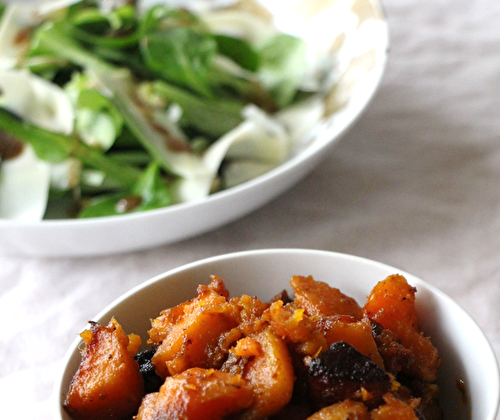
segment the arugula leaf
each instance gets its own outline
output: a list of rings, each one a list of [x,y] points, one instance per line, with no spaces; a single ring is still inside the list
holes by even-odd
[[[73,137],[48,131],[33,125],[28,124],[5,110],[0,108],[0,130],[4,131],[16,138],[31,145],[40,159],[53,163],[61,162],[71,157],[77,158],[87,165],[96,169],[103,171],[108,176],[120,184],[126,186],[131,186],[135,184],[140,172],[134,167],[125,165],[116,161],[94,149],[85,145]]]
[[[236,100],[209,98],[202,98],[164,82],[160,80],[153,82],[153,90],[160,96],[171,102],[177,103],[182,109],[183,113],[183,124],[191,126],[212,137],[218,138],[239,124],[243,119],[241,113],[245,104]]]
[[[126,5],[104,13],[99,7],[86,7],[72,14],[66,21],[72,25],[72,35],[79,40],[91,45],[119,49],[129,48],[137,45],[139,39],[137,14],[134,5]]]
[[[95,198],[79,213],[78,217],[83,218],[109,216],[126,213],[150,210],[167,206],[172,204],[172,199],[171,192],[162,179],[160,169],[158,163],[151,163],[145,170],[134,186],[124,193],[113,194]]]
[[[250,44],[250,43],[245,40],[226,35],[217,34],[215,37],[219,53],[228,57],[243,68],[252,72],[256,72],[261,64],[261,60],[259,55]]]

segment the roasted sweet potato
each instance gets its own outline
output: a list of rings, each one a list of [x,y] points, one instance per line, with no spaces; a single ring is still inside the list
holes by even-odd
[[[350,400],[346,400],[341,402],[340,402],[324,408],[318,411],[308,418],[307,420],[371,420],[369,413],[366,407],[363,403]],[[399,420],[395,418],[392,420]]]
[[[150,331],[150,336],[162,337],[162,341],[152,359],[153,364],[158,375],[163,378],[180,373],[189,368],[196,367],[211,368],[209,361],[210,352],[217,347],[219,339],[222,335],[238,325],[239,318],[235,307],[227,302],[227,296],[218,292],[217,288],[221,289],[221,281],[213,275],[211,284],[208,288],[199,286],[197,298],[190,301],[183,306],[183,312],[181,316],[178,309],[174,312],[175,324],[169,325],[167,321],[173,319],[164,312],[154,331]],[[159,332],[158,326],[160,322],[166,327],[164,334]]]
[[[247,361],[243,367],[243,376],[253,391],[254,400],[251,406],[243,412],[240,418],[244,420],[252,420],[263,419],[277,413],[291,400],[295,378],[291,358],[285,343],[268,328],[241,340],[234,350],[237,357],[244,357]]]
[[[159,316],[151,321],[152,327],[148,332],[150,338],[149,342],[157,345],[161,344],[171,329],[187,314],[198,308],[207,304],[216,305],[227,301],[229,294],[222,279],[217,276],[210,276],[210,285],[199,285],[197,291],[197,297],[182,303],[174,307],[163,310]]]
[[[340,341],[348,343],[361,353],[368,357],[380,367],[384,367],[383,361],[378,351],[377,346],[372,333],[372,327],[368,319],[363,319],[359,321],[354,321],[352,317],[346,316],[336,316],[324,318],[319,321],[320,327],[326,339],[328,346]]]
[[[354,299],[344,294],[339,289],[334,288],[323,282],[314,280],[312,276],[305,277],[301,276],[293,276],[290,282],[295,294],[294,302],[299,307],[304,308],[306,314],[324,317],[338,315],[348,315],[352,316],[357,320],[361,319],[363,315],[362,309]]]
[[[128,337],[118,322],[113,318],[107,327],[93,323],[91,329],[81,334],[86,343],[81,364],[72,381],[64,404],[65,408],[74,419],[90,419],[94,420],[121,419],[127,419],[136,413],[144,393],[143,380],[134,356],[140,342],[137,336]]]
[[[328,348],[328,344],[322,332],[318,329],[316,324],[304,313],[304,309],[298,308],[292,304],[283,305],[283,301],[279,300],[272,303],[268,312],[264,315],[269,321],[273,331],[288,342],[296,344],[296,349],[300,354],[308,356],[314,356],[324,351]]]
[[[428,382],[434,382],[437,378],[438,369],[440,362],[438,353],[428,337],[424,336],[421,332],[415,307],[415,288],[409,285],[404,277],[400,275],[391,275],[376,285],[368,297],[363,309],[364,315],[368,318],[395,333],[399,338],[402,344],[413,352],[413,357],[410,363],[411,373]]]
[[[290,282],[296,295],[281,293],[268,302],[246,295],[230,298],[223,279],[212,275],[210,285],[199,285],[196,297],[162,312],[153,322],[149,334],[151,347],[135,355],[141,343],[137,336],[127,336],[115,319],[106,327],[95,326],[81,334],[87,344],[81,366],[71,386],[65,405],[76,420],[179,420],[423,420],[440,420],[441,414],[437,402],[438,387],[435,382],[439,361],[436,349],[420,330],[415,307],[415,291],[402,276],[391,276],[374,287],[362,309],[354,299],[325,283],[315,281],[312,277],[293,276]]]
[[[144,399],[135,420],[221,420],[230,414],[237,412],[249,406],[253,402],[252,390],[240,376],[212,369],[192,368],[172,377],[168,377],[157,393],[150,394]]]
[[[376,409],[371,412],[371,420],[419,420],[415,412],[415,410],[418,405],[418,400],[402,401],[397,399],[394,395],[388,393],[384,396],[385,404]]]

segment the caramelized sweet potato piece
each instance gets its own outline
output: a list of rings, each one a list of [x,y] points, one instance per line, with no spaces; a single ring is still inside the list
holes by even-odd
[[[424,336],[421,332],[415,307],[415,295],[416,289],[409,285],[404,277],[400,275],[391,275],[376,285],[368,297],[363,309],[365,316],[371,320],[380,324],[385,328],[397,334],[402,344],[413,352],[413,358],[410,362],[410,369],[413,374],[426,381],[431,382],[436,380],[440,361],[437,350],[432,344],[429,338]]]
[[[188,302],[183,306],[183,314],[179,317],[176,310],[176,323],[166,328],[164,336],[157,330],[149,333],[157,337],[163,336],[163,340],[157,349],[152,361],[157,373],[160,377],[165,378],[170,375],[174,375],[192,367],[211,368],[210,361],[210,355],[218,345],[220,337],[238,325],[238,315],[237,308],[227,302],[227,295],[216,290],[224,283],[218,278],[212,275],[212,283],[208,287],[198,286],[198,298]],[[163,317],[163,325],[167,324]]]
[[[253,398],[251,389],[240,376],[211,369],[192,368],[172,377],[168,377],[157,393],[148,394],[144,399],[135,420],[221,420],[230,414],[238,412],[247,407],[252,403]]]
[[[229,296],[229,292],[225,286],[224,282],[219,276],[210,276],[210,285],[199,285],[197,291],[198,296],[195,298],[180,304],[172,308],[168,308],[161,312],[160,316],[151,321],[152,327],[148,332],[150,338],[150,342],[159,346],[169,332],[176,324],[181,319],[194,308],[205,305],[209,303],[213,305],[226,302]]]
[[[308,420],[370,420],[370,416],[366,407],[363,403],[350,400],[345,400],[345,401],[337,403],[322,409],[306,419]],[[397,420],[395,417],[393,420]]]
[[[390,390],[392,385],[391,379],[385,371],[349,344],[342,342],[336,342],[329,349],[310,362],[309,367],[309,382],[311,399],[318,409],[348,399],[362,401],[370,407],[375,407],[382,402],[382,396]]]
[[[337,317],[328,317],[320,320],[319,323],[329,347],[336,342],[342,341],[348,343],[361,353],[368,357],[380,367],[384,369],[384,363],[378,351],[377,346],[372,333],[372,327],[369,320],[365,318],[359,321],[353,321],[352,317]]]
[[[304,309],[295,307],[293,304],[283,305],[283,301],[279,300],[272,303],[266,316],[269,320],[272,329],[278,336],[282,337],[287,341],[298,345],[297,351],[304,355],[310,356],[314,356],[324,351],[328,348],[328,344],[322,333],[304,312]]]
[[[243,367],[243,376],[253,391],[254,400],[251,406],[241,414],[241,419],[248,420],[264,419],[280,411],[290,400],[292,396],[295,378],[291,358],[285,343],[268,328],[260,332],[254,334],[239,341],[234,351],[237,357],[243,357],[248,360]]]
[[[91,329],[82,333],[86,343],[81,364],[72,381],[64,404],[65,408],[74,419],[91,419],[96,420],[129,418],[136,413],[144,393],[144,387],[138,364],[134,358],[134,354],[137,350],[138,337],[133,335],[131,340],[116,320],[112,319],[108,326],[103,326],[93,323]]]
[[[361,319],[363,315],[362,309],[354,299],[342,293],[339,289],[331,287],[326,283],[314,280],[312,276],[307,277],[299,276],[293,276],[291,280],[291,285],[295,293],[295,297],[294,301],[297,306],[305,309],[306,314],[323,317],[337,315],[348,315],[352,316],[357,320]]]
[[[415,411],[418,404],[418,400],[404,401],[398,400],[394,395],[387,393],[384,397],[385,404],[376,409],[371,412],[371,420],[419,420]]]

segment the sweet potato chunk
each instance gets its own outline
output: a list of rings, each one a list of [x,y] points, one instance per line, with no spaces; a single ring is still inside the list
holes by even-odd
[[[391,275],[376,285],[368,297],[363,309],[366,317],[395,333],[399,338],[402,344],[413,352],[413,357],[410,363],[410,368],[413,374],[426,381],[433,382],[437,379],[437,373],[440,362],[437,350],[432,344],[429,338],[424,336],[421,332],[415,307],[415,295],[416,289],[410,286],[402,275]]]
[[[136,420],[221,420],[230,414],[235,413],[249,406],[253,401],[252,391],[241,377],[213,369],[191,368],[173,377],[168,377],[157,393],[149,394],[144,400],[137,415]]]
[[[282,337],[288,342],[297,344],[297,350],[301,355],[314,356],[326,350],[328,345],[322,332],[318,329],[313,321],[308,316],[304,314],[304,309],[298,308],[292,304],[283,305],[283,301],[279,300],[272,303],[266,315],[269,320],[272,329],[278,336]]]
[[[311,316],[314,315],[322,317],[337,315],[349,315],[358,320],[362,318],[363,314],[362,309],[354,299],[342,293],[339,289],[331,287],[326,283],[314,280],[312,276],[305,277],[301,276],[293,276],[291,280],[291,285],[295,294],[295,304],[299,307],[304,308],[306,313]]]
[[[331,405],[320,410],[311,416],[306,419],[308,420],[370,420],[370,416],[366,407],[363,403],[350,400],[345,400],[345,401]],[[396,418],[392,419],[396,420]]]
[[[139,367],[133,356],[137,349],[138,337],[134,335],[132,340],[127,336],[118,322],[112,319],[108,326],[101,326],[94,323],[89,331],[82,333],[86,343],[81,364],[72,381],[64,404],[65,408],[74,419],[91,419],[96,420],[129,418],[136,413],[144,393],[143,379],[139,371]]]
[[[372,333],[372,327],[368,319],[365,318],[359,321],[353,321],[351,317],[328,317],[320,320],[320,325],[326,339],[328,346],[340,341],[348,343],[361,353],[368,357],[379,366],[384,368],[384,363],[378,351],[377,346]]]
[[[151,320],[152,327],[148,332],[150,338],[149,342],[159,345],[179,320],[194,309],[208,304],[215,305],[226,302],[229,296],[229,293],[225,286],[224,282],[219,276],[210,276],[210,285],[199,285],[197,291],[197,297],[188,301],[182,303],[174,307],[163,310],[158,318]]]
[[[153,364],[158,375],[163,378],[180,373],[189,368],[196,367],[210,368],[209,357],[212,350],[216,348],[220,337],[238,325],[238,314],[236,308],[227,302],[227,296],[218,292],[216,287],[221,288],[219,279],[213,276],[211,285],[207,288],[200,286],[198,290],[198,297],[187,303],[183,307],[182,315],[179,315],[179,310],[175,311],[176,324],[166,326],[164,336],[157,328],[149,334],[158,337],[164,337],[152,359]],[[164,326],[168,324],[164,316],[161,321]]]
[[[374,420],[420,420],[415,413],[415,409],[418,404],[418,400],[405,401],[401,401],[391,394],[389,393],[384,396],[385,404],[376,409],[371,412],[371,419]]]
[[[253,391],[254,400],[251,406],[241,415],[241,419],[248,420],[263,419],[280,411],[290,400],[292,396],[295,378],[291,358],[285,343],[268,328],[262,331],[244,339],[241,348],[237,345],[236,349],[238,353],[244,352],[249,361],[245,365],[243,369],[243,376]]]

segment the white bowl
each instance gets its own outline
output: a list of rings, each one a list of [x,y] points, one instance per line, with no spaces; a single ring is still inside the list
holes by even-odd
[[[380,83],[385,67],[388,44],[388,33],[385,18],[378,0],[350,0],[346,2],[326,0],[296,0],[290,3],[279,0],[269,0],[262,3],[274,17],[276,25],[287,33],[296,28],[314,28],[326,43],[320,47],[336,55],[337,66],[332,70],[338,79],[328,102],[328,113],[313,131],[306,146],[294,152],[290,159],[275,169],[253,180],[210,196],[202,200],[141,213],[82,220],[49,220],[31,223],[0,220],[0,253],[39,256],[87,256],[126,252],[174,242],[211,230],[236,219],[258,208],[290,187],[310,172],[325,155],[325,151],[336,142],[352,125],[366,107]]]
[[[499,386],[500,382],[498,366],[493,350],[480,328],[464,310],[446,295],[427,283],[412,275],[390,266],[354,256],[317,250],[285,249],[273,249],[242,252],[219,256],[188,264],[158,276],[133,289],[108,306],[93,319],[99,323],[107,324],[112,316],[116,317],[127,333],[141,334],[144,342],[148,339],[146,332],[150,327],[150,319],[156,317],[161,310],[175,305],[195,296],[197,284],[208,284],[210,275],[215,274],[223,278],[232,296],[244,294],[255,295],[264,300],[268,300],[284,289],[289,289],[289,280],[292,275],[312,275],[315,279],[327,282],[356,299],[362,305],[375,284],[389,275],[397,273],[404,275],[410,284],[417,288],[417,310],[424,333],[430,336],[442,359],[439,381],[441,391],[440,404],[444,412],[444,420],[495,420],[499,404]],[[71,420],[62,407],[62,402],[80,362],[79,344],[81,340],[77,338],[70,348],[65,358],[62,371],[56,382],[54,405],[54,419]],[[457,380],[463,380],[466,388],[467,404],[463,401],[463,396],[457,384]],[[75,335],[85,329],[84,325],[75,327]]]

